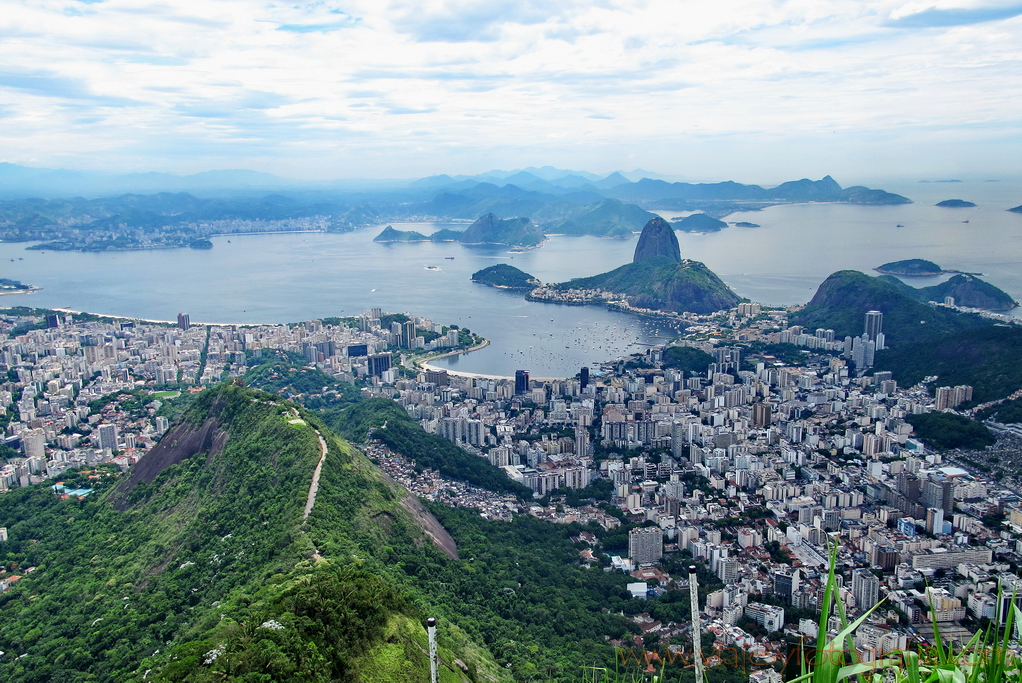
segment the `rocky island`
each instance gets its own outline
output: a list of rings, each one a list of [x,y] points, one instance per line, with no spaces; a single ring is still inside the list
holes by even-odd
[[[664,219],[657,217],[648,222],[641,234],[631,263],[604,274],[578,279],[534,290],[529,296],[534,300],[568,303],[585,303],[625,301],[629,309],[640,309],[673,313],[691,312],[703,314],[732,307],[740,301],[739,297],[705,265],[699,262],[681,258],[679,243],[673,229]]]
[[[508,264],[497,264],[473,273],[471,277],[472,281],[498,288],[517,290],[531,290],[543,284],[537,278]]]
[[[977,206],[975,203],[959,199],[950,199],[939,202],[934,206],[948,208],[968,208]]]

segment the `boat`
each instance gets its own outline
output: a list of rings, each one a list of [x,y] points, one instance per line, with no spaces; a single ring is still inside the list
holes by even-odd
[[[900,227],[898,228],[905,227],[901,224],[897,224],[896,227]]]
[[[451,256],[447,257],[444,258],[447,260],[454,260],[455,257]]]
[[[432,265],[428,265],[424,267],[426,268],[424,269],[434,271],[439,271],[440,269],[439,267]]]

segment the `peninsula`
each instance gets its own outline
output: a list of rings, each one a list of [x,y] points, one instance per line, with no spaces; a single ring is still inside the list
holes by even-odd
[[[664,219],[657,217],[647,223],[641,234],[633,256],[633,262],[606,273],[537,289],[530,294],[530,299],[563,303],[626,302],[629,308],[670,313],[691,313],[704,314],[733,307],[741,300],[721,279],[701,262],[681,258],[679,244],[675,232]]]

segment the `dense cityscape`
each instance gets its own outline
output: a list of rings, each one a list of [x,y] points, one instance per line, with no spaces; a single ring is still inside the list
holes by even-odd
[[[182,312],[176,324],[104,319],[63,312],[9,312],[2,316],[3,346],[6,462],[0,470],[0,492],[53,479],[55,496],[89,496],[89,487],[66,488],[60,480],[63,471],[109,463],[125,470],[145,455],[168,429],[167,407],[181,394],[244,377],[248,367],[280,351],[340,382],[357,383],[364,398],[392,398],[423,428],[480,457],[535,493],[532,504],[423,469],[370,436],[364,450],[386,474],[423,499],[474,509],[492,521],[527,514],[553,523],[627,530],[627,548],[606,549],[593,533],[581,532],[578,563],[632,575],[628,589],[637,601],[688,588],[688,576],[669,572],[680,556],[698,561],[712,579],[699,625],[721,649],[740,647],[764,667],[784,658],[784,633],[815,637],[826,566],[832,545],[845,572],[840,594],[851,616],[884,602],[854,634],[860,660],[871,661],[931,635],[922,625],[938,622],[943,636],[965,642],[978,624],[1006,622],[1022,556],[1022,506],[1016,493],[982,472],[957,466],[969,453],[934,451],[917,438],[906,416],[953,410],[972,399],[972,386],[900,387],[889,372],[866,373],[885,341],[882,313],[867,312],[861,336],[837,340],[832,329],[805,330],[787,322],[789,311],[745,304],[707,316],[685,315],[689,326],[682,338],[554,381],[533,381],[526,369],[507,379],[461,376],[428,364],[443,353],[471,351],[485,342],[470,333],[422,318],[373,310],[354,318],[314,320],[295,325],[195,325]],[[632,618],[642,632],[632,644],[655,650],[658,642],[680,651],[676,638],[691,629],[691,622],[661,621],[642,611]],[[743,353],[755,343],[766,349],[796,349],[798,359],[787,362],[767,352]],[[30,569],[0,573],[0,589],[9,590]],[[999,448],[1012,449],[1011,427],[994,424],[1003,432]]]

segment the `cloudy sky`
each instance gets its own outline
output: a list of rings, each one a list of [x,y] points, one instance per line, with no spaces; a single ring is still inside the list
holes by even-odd
[[[639,168],[693,179],[767,182],[832,173],[847,179],[1022,173],[1022,3],[993,0],[788,0],[560,0],[326,0],[311,3],[222,0],[147,2],[143,0],[0,0],[0,161],[46,167],[187,173],[220,168],[249,168],[297,178],[404,177],[550,165],[601,172]]]

